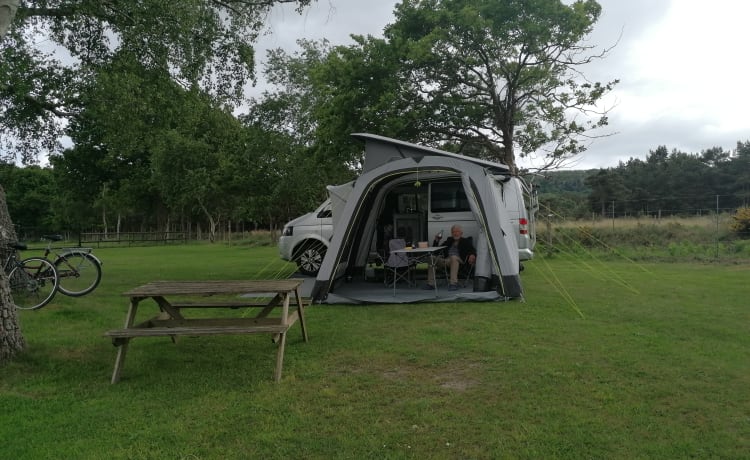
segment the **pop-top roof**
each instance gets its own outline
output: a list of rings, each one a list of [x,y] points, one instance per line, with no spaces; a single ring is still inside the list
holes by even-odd
[[[508,173],[509,169],[507,165],[449,152],[378,135],[366,133],[354,133],[352,136],[365,142],[365,159],[363,173],[374,169],[396,159],[407,158],[411,157],[417,159],[426,156],[440,156],[472,162],[499,174]]]

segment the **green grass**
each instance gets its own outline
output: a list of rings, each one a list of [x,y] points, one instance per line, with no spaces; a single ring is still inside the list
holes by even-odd
[[[313,306],[306,311],[311,342],[303,344],[297,326],[289,335],[281,384],[272,381],[276,349],[267,335],[181,338],[176,345],[166,338],[136,339],[131,345],[120,384],[109,383],[116,350],[101,333],[122,324],[128,303],[121,292],[152,279],[209,279],[276,278],[294,269],[278,259],[275,247],[192,245],[162,247],[102,249],[95,251],[104,262],[104,278],[97,292],[79,299],[58,297],[43,310],[19,314],[29,349],[0,370],[0,444],[3,459],[74,458],[79,459],[156,458],[216,459],[235,458],[531,458],[747,458],[750,454],[750,313],[747,304],[748,265],[692,264],[649,264],[562,257],[529,261],[523,274],[526,302],[356,306]]]

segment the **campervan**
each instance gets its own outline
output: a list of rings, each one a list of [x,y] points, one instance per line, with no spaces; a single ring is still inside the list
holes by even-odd
[[[379,208],[371,210],[379,215],[377,230],[370,243],[372,252],[381,252],[390,237],[400,237],[411,243],[430,241],[439,233],[449,235],[451,226],[457,224],[462,226],[465,236],[478,239],[479,225],[472,212],[459,175],[454,173],[438,175],[421,180],[417,177],[405,176],[392,184]],[[296,263],[301,274],[316,276],[327,250],[330,239],[334,231],[330,199],[324,202],[314,211],[292,220],[284,226],[279,243],[279,251],[282,259]],[[495,187],[505,206],[517,241],[519,260],[532,260],[536,241],[535,224],[535,215],[538,208],[536,191],[518,176],[499,175],[494,177]]]
[[[306,275],[315,276],[319,269],[333,232],[331,205],[330,200],[325,200],[315,211],[303,215],[287,223],[283,228],[279,243],[279,251],[282,259],[295,262],[300,272]]]

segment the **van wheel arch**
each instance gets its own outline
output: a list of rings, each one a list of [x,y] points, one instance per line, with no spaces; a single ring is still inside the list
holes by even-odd
[[[295,255],[294,260],[298,267],[300,273],[309,276],[316,276],[318,272],[327,251],[327,245],[319,240],[311,239],[302,241],[295,249],[294,252]]]

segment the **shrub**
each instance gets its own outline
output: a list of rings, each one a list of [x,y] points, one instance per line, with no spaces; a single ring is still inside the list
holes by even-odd
[[[581,226],[577,228],[577,236],[579,241],[583,246],[590,247],[594,245],[595,239],[592,228],[588,226]]]
[[[737,240],[726,245],[726,252],[732,254],[742,256],[750,256],[750,241]]]
[[[741,237],[746,238],[750,237],[750,208],[746,207],[741,207],[743,208],[738,208],[737,212],[732,216],[732,220],[731,227],[732,231],[739,235]]]

